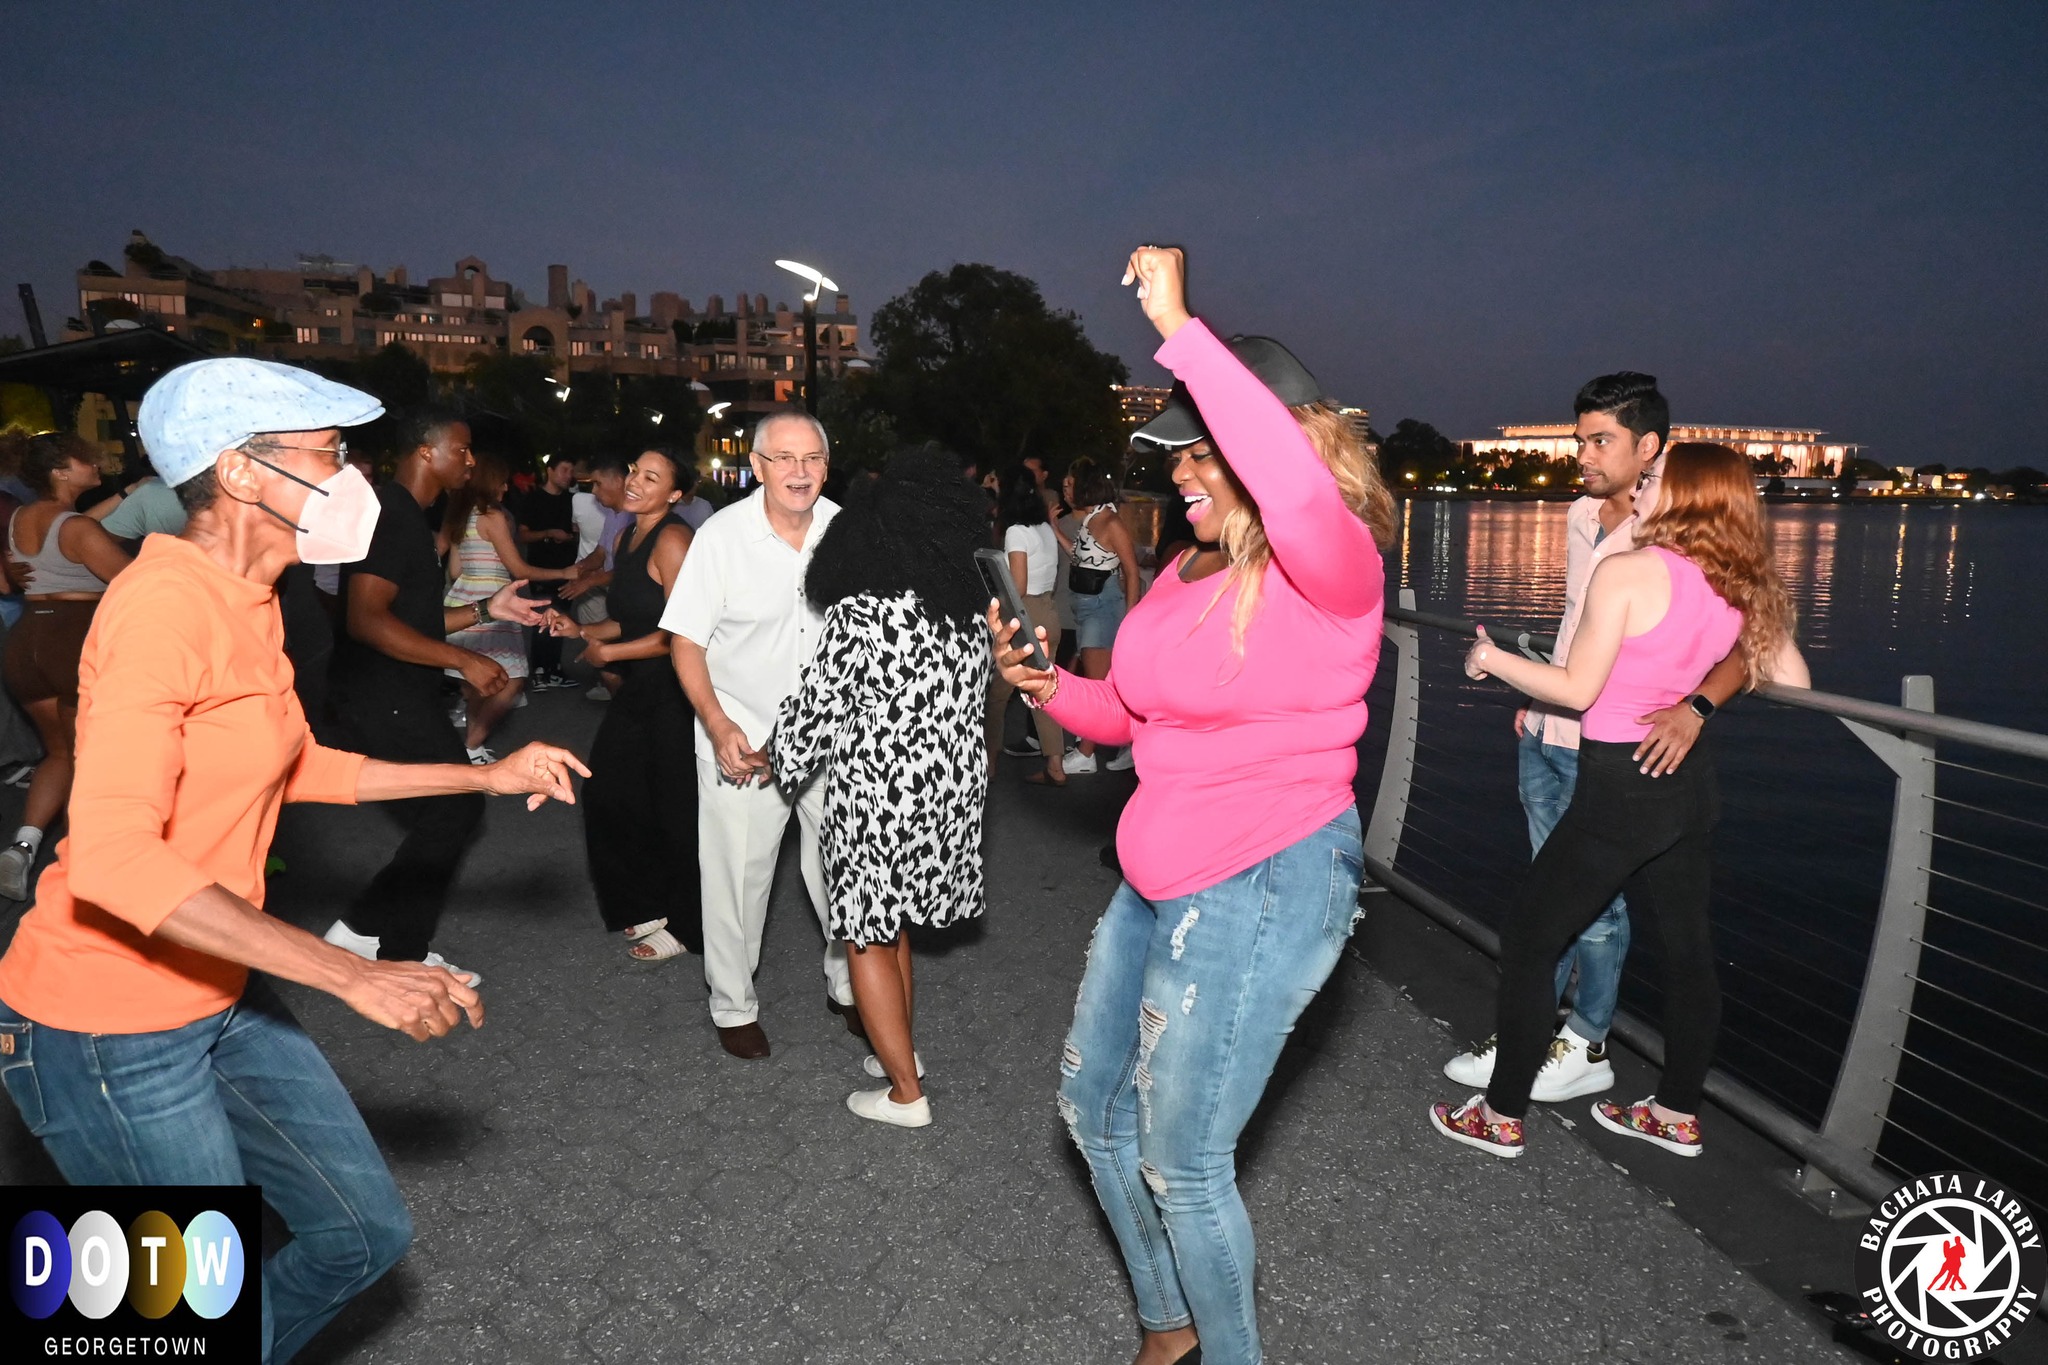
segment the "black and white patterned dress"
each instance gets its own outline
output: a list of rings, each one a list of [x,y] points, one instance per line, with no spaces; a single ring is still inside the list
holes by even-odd
[[[933,620],[908,592],[892,597],[855,596],[841,600],[827,613],[820,642],[797,690],[782,703],[768,750],[777,782],[792,793],[828,762],[822,846],[832,936],[862,945],[895,939],[904,918],[932,928],[981,914],[985,902],[981,845],[982,814],[988,779],[982,720],[992,667],[986,628],[977,620]]]

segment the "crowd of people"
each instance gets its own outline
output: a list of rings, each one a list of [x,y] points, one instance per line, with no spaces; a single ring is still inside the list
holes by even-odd
[[[1175,389],[1133,442],[1164,460],[1177,493],[1148,565],[1108,467],[1077,459],[1056,483],[1041,460],[982,477],[943,450],[907,449],[829,498],[830,435],[806,413],[772,413],[752,433],[752,491],[714,510],[686,453],[663,447],[548,465],[519,497],[508,464],[452,409],[397,414],[395,467],[375,486],[348,435],[385,415],[371,396],[295,368],[237,357],[187,363],[149,390],[138,423],[154,473],[80,513],[101,475],[92,447],[57,432],[23,443],[8,482],[5,760],[25,718],[40,742],[22,827],[0,857],[0,894],[34,898],[0,964],[0,1078],[29,1129],[74,1183],[258,1183],[295,1236],[263,1269],[265,1359],[285,1361],[409,1245],[406,1206],[347,1092],[265,976],[333,994],[369,1020],[423,1041],[484,1021],[482,974],[435,949],[440,918],[491,793],[579,804],[598,917],[635,961],[700,960],[718,1044],[744,1062],[771,1055],[754,986],[779,847],[794,816],[829,1010],[872,1047],[851,1113],[900,1128],[934,1122],[915,1034],[912,937],[983,913],[983,810],[1003,753],[1027,752],[1033,785],[1135,767],[1113,854],[1123,877],[1091,940],[1055,1092],[1129,1273],[1141,1330],[1138,1365],[1259,1361],[1255,1237],[1236,1185],[1235,1149],[1297,1020],[1335,968],[1356,924],[1364,853],[1354,782],[1379,647],[1395,507],[1364,434],[1277,340],[1216,334],[1189,311],[1181,251],[1142,246],[1126,267]],[[1722,446],[1667,444],[1669,409],[1650,376],[1623,372],[1589,382],[1576,401],[1584,496],[1569,511],[1566,611],[1550,663],[1477,639],[1465,668],[1527,694],[1514,722],[1534,860],[1504,928],[1496,1034],[1444,1068],[1482,1093],[1430,1109],[1433,1131],[1496,1157],[1522,1154],[1527,1107],[1611,1090],[1605,1042],[1634,917],[1646,916],[1662,944],[1667,1055],[1658,1091],[1637,1103],[1595,1102],[1600,1124],[1683,1156],[1700,1152],[1699,1100],[1719,1018],[1707,906],[1717,799],[1701,728],[1744,686],[1807,679],[1746,459]],[[263,914],[265,861],[283,802],[382,803],[402,831],[396,851],[320,936]],[[543,741],[498,756],[491,736],[530,690],[571,686],[564,667],[587,667],[604,714],[587,759]],[[975,552],[1000,552],[1019,610],[988,601]],[[69,831],[33,882],[46,831]],[[1017,700],[1032,743],[1009,738]]]

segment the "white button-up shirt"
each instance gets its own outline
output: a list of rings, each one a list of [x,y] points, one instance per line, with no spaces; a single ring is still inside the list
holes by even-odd
[[[697,531],[660,621],[661,628],[702,646],[719,704],[756,749],[765,744],[782,701],[795,690],[821,636],[823,618],[804,595],[804,574],[818,539],[839,509],[830,499],[818,499],[801,549],[792,548],[768,523],[763,489],[713,515]],[[714,748],[700,718],[696,726],[699,758],[715,760]]]
[[[1664,462],[1660,455],[1638,484],[1631,513],[1602,539],[1599,515],[1604,499],[1587,495],[1573,502],[1567,513],[1567,567],[1564,611],[1557,634],[1553,663],[1562,668],[1567,663],[1570,643],[1578,627],[1589,582],[1601,559],[1633,549],[1635,529],[1655,510]],[[1531,702],[1528,722],[1541,725],[1541,742],[1576,750],[1581,739],[1579,714]]]

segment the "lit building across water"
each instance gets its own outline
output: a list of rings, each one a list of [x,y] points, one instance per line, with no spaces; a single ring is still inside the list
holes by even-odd
[[[1770,472],[1793,478],[1829,478],[1840,473],[1844,459],[1863,458],[1863,445],[1830,439],[1821,430],[1702,424],[1673,424],[1670,441],[1697,441],[1724,444],[1754,458],[1784,461]],[[1575,426],[1568,423],[1501,426],[1499,436],[1463,442],[1468,454],[1480,460],[1520,453],[1537,455],[1549,459],[1576,459]]]

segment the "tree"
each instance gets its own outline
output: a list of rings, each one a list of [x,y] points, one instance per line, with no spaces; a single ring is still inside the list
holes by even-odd
[[[983,264],[957,264],[946,272],[933,272],[876,311],[870,330],[879,363],[857,395],[863,413],[880,413],[903,439],[913,442],[934,440],[987,465],[1010,464],[1034,454],[1058,462],[1084,454],[1115,460],[1122,453],[1127,435],[1111,385],[1128,382],[1128,370],[1118,357],[1098,351],[1086,338],[1076,313],[1049,307],[1033,280]]]
[[[1390,485],[1399,488],[1411,488],[1419,484],[1425,486],[1441,480],[1459,459],[1459,448],[1429,423],[1403,418],[1381,444],[1381,465]]]

